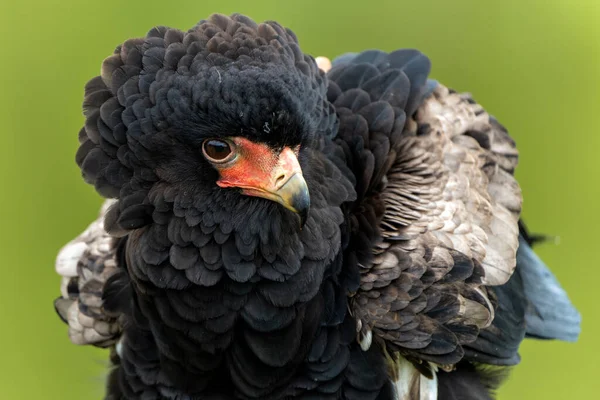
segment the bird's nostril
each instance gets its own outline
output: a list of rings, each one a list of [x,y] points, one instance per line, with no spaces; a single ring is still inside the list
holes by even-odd
[[[275,186],[278,187],[284,183],[286,176],[285,174],[282,174],[277,177],[275,182]]]

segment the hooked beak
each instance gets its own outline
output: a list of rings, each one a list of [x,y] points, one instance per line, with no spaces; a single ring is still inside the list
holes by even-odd
[[[280,186],[271,188],[267,187],[263,188],[244,188],[242,192],[247,195],[262,197],[276,202],[298,215],[300,219],[300,227],[302,228],[306,222],[310,205],[310,198],[307,185],[301,173],[295,173],[286,180],[284,180]]]
[[[243,143],[243,148],[250,150],[252,155],[243,157],[239,162],[238,166],[234,168],[237,172],[221,170],[221,178],[217,183],[222,187],[237,187],[241,189],[243,194],[268,199],[280,204],[287,209],[297,214],[300,220],[300,229],[306,222],[310,206],[310,198],[309,191],[295,152],[286,146],[279,155],[269,157],[259,156],[267,151],[272,154],[272,150],[255,143]],[[266,159],[274,159],[272,164],[261,162]]]

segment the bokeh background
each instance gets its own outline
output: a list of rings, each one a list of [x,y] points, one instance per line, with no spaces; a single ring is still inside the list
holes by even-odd
[[[80,232],[95,217],[101,199],[82,181],[74,161],[78,131],[83,121],[80,108],[84,83],[99,72],[101,60],[126,38],[143,35],[155,25],[165,25],[186,29],[213,12],[243,12],[257,20],[274,19],[295,30],[306,53],[331,56],[375,47],[387,50],[416,46],[433,60],[433,77],[460,91],[469,91],[508,128],[520,147],[521,161],[517,174],[525,194],[524,217],[533,230],[560,236],[560,245],[547,244],[537,249],[561,281],[583,314],[583,333],[578,344],[527,341],[522,348],[523,361],[500,392],[499,399],[595,399],[600,389],[598,358],[600,354],[600,323],[597,298],[600,267],[597,262],[600,188],[598,184],[600,137],[600,0],[411,0],[362,1],[358,0],[253,1],[81,0],[3,0],[0,4],[0,244],[1,253],[0,308],[0,399],[101,399],[107,354],[101,350],[78,347],[67,341],[66,328],[53,313],[52,301],[59,293],[59,279],[52,268],[57,249]]]

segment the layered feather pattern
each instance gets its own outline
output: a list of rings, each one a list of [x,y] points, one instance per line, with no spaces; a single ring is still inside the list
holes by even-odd
[[[424,101],[429,61],[417,51],[403,50],[394,53],[368,52],[336,65],[329,74],[339,89],[330,99],[339,109],[342,133],[354,143],[353,160],[366,160],[357,168],[363,173],[361,187],[365,197],[358,219],[360,235],[372,230],[373,225],[379,225],[372,258],[364,257],[361,263],[361,286],[353,301],[353,308],[360,321],[360,337],[368,337],[370,330],[397,347],[403,354],[444,365],[453,365],[465,355],[462,345],[475,341],[480,329],[489,326],[494,316],[494,306],[488,296],[486,286],[503,284],[509,279],[515,267],[521,197],[519,188],[511,174],[516,163],[517,151],[505,130],[468,96],[454,93],[439,84]],[[420,96],[422,103],[416,113],[405,116],[412,104],[419,104],[412,96]],[[390,94],[404,93],[405,97]]]
[[[303,53],[293,32],[272,21],[259,24],[244,16],[215,14],[186,32],[166,27],[153,28],[144,38],[126,40],[103,63],[100,75],[87,82],[84,103],[85,125],[80,132],[76,159],[85,180],[107,199],[97,220],[58,254],[57,271],[63,278],[57,312],[68,325],[72,342],[110,348],[113,367],[107,386],[107,399],[324,399],[423,400],[464,398],[488,399],[505,375],[505,367],[519,363],[518,347],[525,336],[575,340],[581,319],[552,275],[530,248],[520,217],[522,197],[513,175],[519,152],[505,129],[467,94],[460,94],[428,78],[431,61],[417,50],[369,51],[341,56],[327,73],[318,69],[313,57]],[[219,170],[203,156],[202,145],[208,139],[226,139],[236,135],[274,150],[294,147],[310,196],[310,210],[301,229],[293,212],[268,199],[248,196],[240,190],[218,186]],[[551,295],[559,294],[562,317],[549,309]],[[573,324],[571,331],[560,327],[565,320]]]

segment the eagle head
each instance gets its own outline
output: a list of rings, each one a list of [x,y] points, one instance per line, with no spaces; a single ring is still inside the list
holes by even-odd
[[[106,215],[105,227],[114,237],[140,230],[142,236],[130,235],[130,242],[138,242],[131,254],[140,254],[139,264],[160,265],[168,263],[178,271],[198,270],[198,265],[209,265],[213,272],[229,260],[234,279],[248,280],[256,268],[294,257],[294,272],[308,250],[324,264],[334,257],[339,248],[339,225],[344,222],[339,206],[354,195],[353,185],[342,177],[343,162],[336,163],[327,153],[327,141],[336,134],[338,123],[333,105],[327,99],[327,79],[312,57],[303,53],[294,34],[275,22],[256,23],[247,17],[235,14],[230,17],[216,14],[186,32],[164,27],[154,28],[145,37],[126,41],[103,63],[100,76],[93,78],[86,86],[84,103],[85,125],[81,131],[77,161],[87,182],[93,184],[101,195],[118,200]],[[252,264],[240,277],[240,269],[231,265],[243,261]],[[261,276],[281,280],[280,274],[263,272]],[[221,278],[219,273],[202,282],[212,284]],[[213,245],[215,255],[207,255]]]

